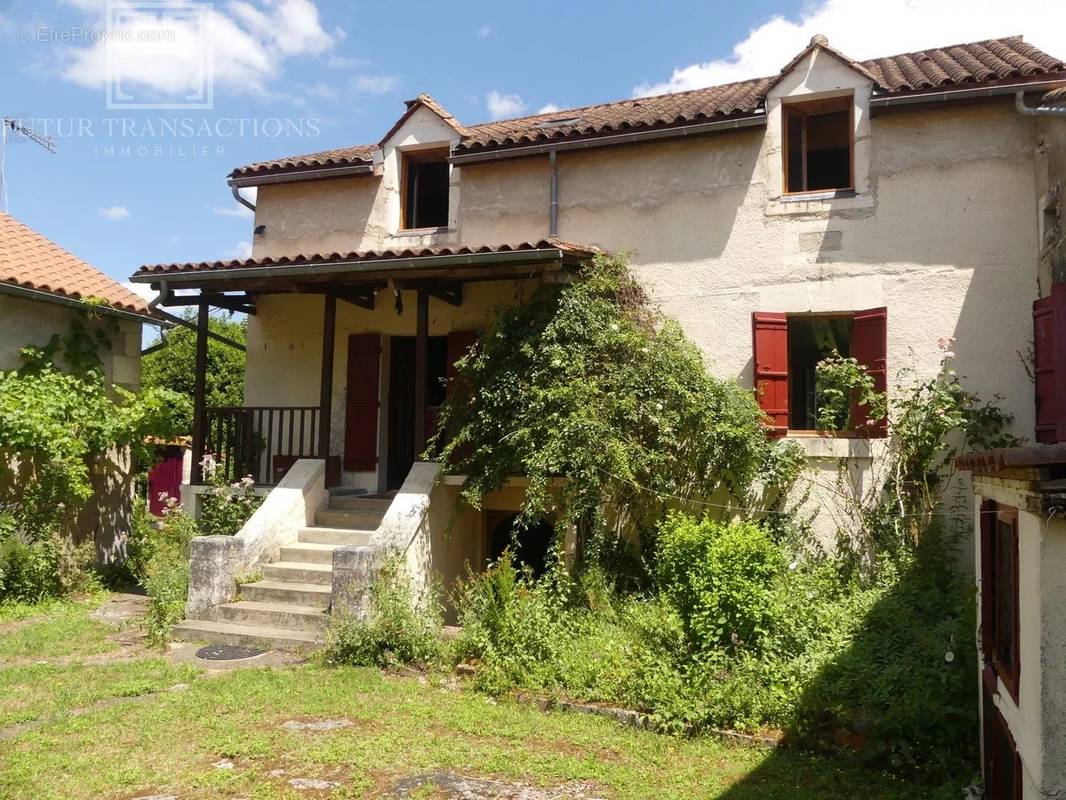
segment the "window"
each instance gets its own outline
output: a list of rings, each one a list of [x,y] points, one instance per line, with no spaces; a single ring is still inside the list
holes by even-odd
[[[986,500],[982,505],[981,531],[982,577],[981,605],[982,611],[982,647],[986,661],[1017,703],[1020,672],[1019,627],[1019,586],[1017,509]]]
[[[785,185],[786,194],[832,190],[853,189],[853,163],[852,96],[815,101],[784,104],[783,109]]]
[[[402,157],[402,228],[409,229],[446,227],[448,223],[449,189],[448,150],[433,150],[404,153]]]
[[[855,357],[874,378],[875,390],[883,392],[886,386],[887,308],[876,308],[857,312],[820,315],[757,312],[753,315],[754,371],[757,398],[775,435],[783,435],[790,430],[812,431],[817,428],[817,389],[815,365],[835,348],[841,355]],[[885,436],[884,420],[867,422],[865,406],[853,406],[850,416],[855,424],[855,433],[876,437]]]

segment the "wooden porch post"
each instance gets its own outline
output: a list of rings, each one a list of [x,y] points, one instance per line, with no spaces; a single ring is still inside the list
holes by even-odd
[[[426,445],[425,413],[426,407],[426,388],[428,361],[428,307],[429,295],[427,290],[419,288],[417,292],[415,359],[414,426],[414,438],[415,460],[419,460]]]
[[[201,303],[198,308],[195,362],[194,402],[193,417],[191,481],[193,485],[203,484],[203,470],[200,462],[203,457],[206,429],[206,409],[205,405],[206,383],[209,307],[208,303]]]
[[[321,373],[320,385],[319,432],[317,451],[317,456],[328,460],[330,443],[333,375],[335,344],[336,310],[336,297],[331,294],[325,294],[324,301],[323,332]]]

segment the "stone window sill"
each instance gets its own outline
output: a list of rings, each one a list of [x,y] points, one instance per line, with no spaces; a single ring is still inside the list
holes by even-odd
[[[794,442],[803,450],[809,459],[821,458],[830,459],[838,459],[842,458],[871,460],[884,446],[884,440],[842,436],[833,436],[823,435],[816,432],[790,432],[785,436],[786,441]]]

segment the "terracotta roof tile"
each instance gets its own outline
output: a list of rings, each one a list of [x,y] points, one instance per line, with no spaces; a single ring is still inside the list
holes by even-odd
[[[556,239],[546,239],[534,242],[471,247],[462,246],[450,247],[446,246],[337,253],[325,253],[303,254],[291,257],[266,258],[223,261],[150,265],[142,266],[135,274],[139,276],[193,271],[252,268],[259,267],[307,265],[327,265],[332,263],[403,259],[438,256],[512,252],[555,248],[575,256],[591,256],[599,250],[592,246],[567,242]]]
[[[0,212],[0,282],[74,299],[102,298],[118,309],[146,315],[150,313],[144,300],[106,275],[7,214]]]
[[[782,76],[776,76],[645,98],[638,98],[462,127],[427,94],[408,102],[407,117],[419,103],[435,110],[461,134],[455,153],[588,138],[634,130],[685,125],[730,117],[750,116],[758,112],[768,89]],[[876,81],[875,96],[969,87],[996,81],[1027,81],[1046,76],[1055,80],[1066,80],[1066,63],[1024,42],[1020,36],[942,47],[857,62],[828,46],[823,40],[815,41],[788,64],[783,72],[817,45]],[[333,165],[322,159],[341,159],[339,163],[370,162],[376,145],[365,145],[252,165],[233,171],[232,176],[294,171],[302,168]]]
[[[228,177],[243,177],[253,175],[298,171],[304,169],[313,169],[368,164],[372,163],[374,153],[377,149],[377,145],[358,145],[349,147],[333,149],[310,154],[254,163],[234,169]]]

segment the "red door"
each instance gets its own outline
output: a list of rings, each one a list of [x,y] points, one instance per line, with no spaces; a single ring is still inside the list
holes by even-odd
[[[345,431],[344,469],[350,471],[370,471],[376,469],[377,459],[378,420],[379,402],[380,336],[376,334],[354,334],[349,336],[348,347],[347,387]]]
[[[180,503],[181,497],[180,487],[182,480],[184,448],[179,446],[167,446],[162,449],[162,458],[150,471],[148,475],[148,508],[150,513],[156,516],[161,516],[167,505],[160,495],[172,497]]]

